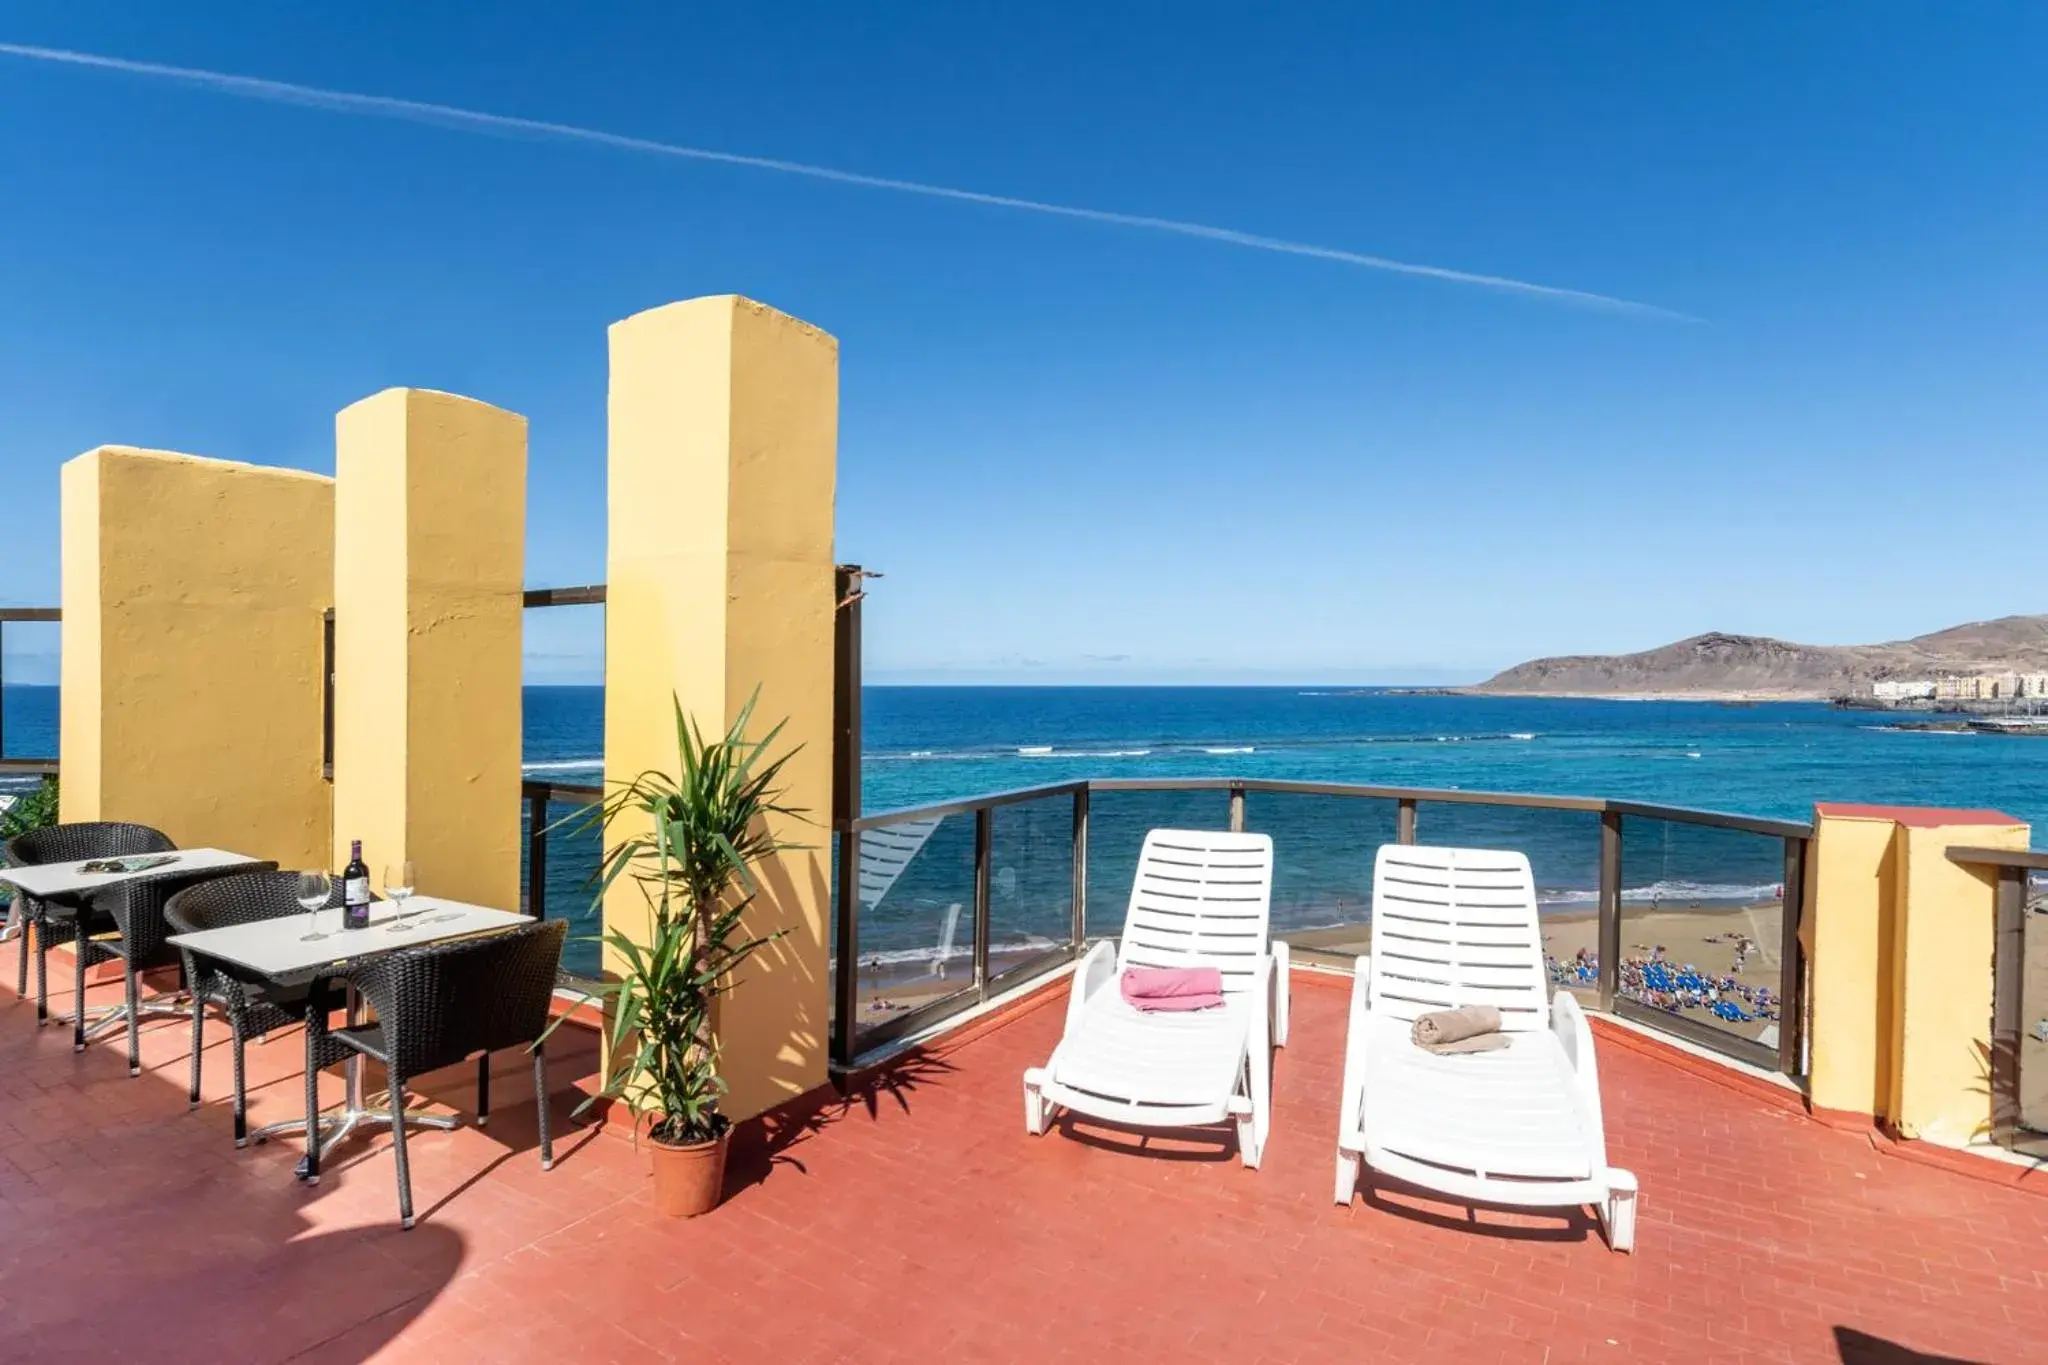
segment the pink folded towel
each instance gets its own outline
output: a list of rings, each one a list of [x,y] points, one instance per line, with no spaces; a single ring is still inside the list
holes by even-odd
[[[1183,968],[1156,968],[1130,967],[1121,974],[1119,985],[1122,998],[1139,1011],[1183,1011],[1217,1007],[1223,1004],[1221,971],[1211,967]]]

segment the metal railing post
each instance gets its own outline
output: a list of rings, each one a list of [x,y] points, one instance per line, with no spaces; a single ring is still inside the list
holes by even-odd
[[[2025,867],[2001,866],[1998,870],[1995,907],[1993,967],[1993,1007],[1989,1061],[1993,1140],[2006,1147],[2015,1146],[2020,1126],[2020,1047],[2024,1022],[2026,907],[2029,873]]]
[[[842,565],[835,568],[834,706],[832,815],[835,825],[858,818],[861,809],[862,673],[861,569],[854,565]]]
[[[547,829],[548,795],[544,789],[530,794],[528,798],[528,823],[527,846],[528,880],[527,914],[536,920],[546,917]]]
[[[1806,839],[1788,838],[1784,841],[1784,873],[1781,915],[1778,1069],[1787,1076],[1801,1075],[1804,1034],[1805,991],[1803,953],[1799,931],[1804,908],[1805,870],[1809,844]]]
[[[851,1064],[857,1049],[859,984],[859,835],[851,826],[860,814],[861,684],[861,569],[856,565],[835,566],[834,701],[832,772],[832,817],[837,836],[837,864],[834,1003],[830,1048],[833,1059],[843,1066]]]
[[[980,999],[984,1001],[988,998],[988,981],[991,852],[992,838],[992,810],[984,806],[975,812],[974,880],[973,893],[974,932],[973,963],[974,985]]]
[[[1234,833],[1243,832],[1245,825],[1245,789],[1241,786],[1233,786],[1229,789],[1228,830]]]
[[[1598,902],[1598,1005],[1602,1011],[1613,1012],[1617,998],[1621,947],[1622,817],[1618,812],[1604,811],[1601,815]]]
[[[5,688],[4,665],[5,656],[4,635],[4,620],[0,620],[0,759],[4,759],[6,754],[4,725],[5,707]]]
[[[833,982],[835,1006],[832,1028],[831,1051],[835,1062],[850,1066],[856,1051],[859,971],[858,879],[859,875],[859,834],[844,827],[837,834],[838,872],[835,950],[837,969]]]
[[[1414,799],[1403,799],[1397,800],[1396,823],[1396,842],[1403,845],[1415,845],[1417,838],[1417,805]]]
[[[1090,790],[1085,784],[1074,791],[1072,849],[1072,896],[1070,948],[1077,957],[1085,950],[1086,938],[1087,863],[1090,808]]]

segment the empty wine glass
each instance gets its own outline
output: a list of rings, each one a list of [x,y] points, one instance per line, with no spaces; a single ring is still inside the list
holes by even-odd
[[[317,912],[328,905],[332,892],[332,880],[327,872],[300,872],[297,876],[295,899],[308,913],[308,932],[301,936],[301,941],[317,941],[327,938],[329,934],[317,931]]]
[[[409,860],[385,865],[383,872],[383,888],[386,895],[394,904],[394,917],[387,930],[391,932],[399,932],[413,927],[405,921],[404,901],[414,893],[416,882],[415,864]]]

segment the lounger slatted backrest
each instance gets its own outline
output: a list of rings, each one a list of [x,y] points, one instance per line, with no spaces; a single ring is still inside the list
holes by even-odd
[[[1486,1003],[1500,1008],[1504,1031],[1538,1030],[1548,1026],[1548,996],[1533,880],[1528,858],[1519,852],[1384,844],[1377,853],[1370,938],[1371,958],[1370,996],[1372,1013],[1408,1022],[1428,1011]]]
[[[862,831],[859,836],[858,898],[864,908],[872,908],[884,897],[939,827],[942,818],[935,817],[907,821],[890,826]]]
[[[1119,951],[1119,968],[1211,966],[1221,969],[1226,996],[1252,990],[1267,947],[1274,849],[1269,835],[1155,828],[1147,834],[1141,851]]]

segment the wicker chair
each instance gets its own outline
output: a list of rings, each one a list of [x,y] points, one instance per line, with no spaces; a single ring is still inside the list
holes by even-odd
[[[248,1138],[245,1078],[245,1045],[250,1036],[262,1037],[277,1029],[304,1022],[314,992],[309,985],[281,986],[243,968],[181,949],[187,983],[194,1002],[188,1102],[194,1109],[200,1104],[205,1006],[216,1006],[229,1024],[232,1039],[234,1136],[237,1149],[245,1146]],[[297,872],[264,870],[231,873],[183,890],[170,899],[163,912],[173,931],[182,934],[307,913],[297,900]],[[345,1059],[349,1051],[331,1040],[321,1053],[319,1065],[329,1065]],[[343,889],[337,884],[330,895],[329,908],[339,905]]]
[[[538,1042],[549,1026],[550,1007],[568,923],[553,919],[487,936],[401,950],[371,958],[337,978],[355,985],[377,1021],[329,1033],[323,1009],[309,1011],[307,1085],[308,1127],[306,1173],[316,1180],[319,1172],[319,1132],[315,1076],[330,1041],[382,1063],[387,1068],[396,1164],[402,1228],[411,1229],[413,1216],[403,1110],[406,1079],[462,1062],[479,1052],[477,1124],[488,1122],[490,1052],[518,1045],[532,1052],[542,1169],[552,1168],[544,1053]]]
[[[203,1009],[195,1002],[190,1009],[139,1000],[139,974],[148,968],[183,964],[184,954],[164,940],[175,931],[167,920],[166,905],[183,892],[221,878],[223,871],[218,868],[150,878],[94,897],[95,906],[104,905],[118,932],[115,936],[86,937],[84,917],[77,918],[74,931],[78,963],[84,964],[89,951],[94,960],[121,960],[124,964],[125,993],[123,1010],[116,1016],[126,1018],[129,1075],[140,1075],[139,1024],[146,1013],[192,1016],[196,1023]],[[82,1011],[74,1019],[74,1048],[83,1049],[86,1034]],[[276,862],[237,864],[237,871],[275,873]],[[83,966],[78,969],[78,999],[83,999]]]
[[[50,826],[16,836],[6,844],[7,859],[18,867],[98,858],[122,857],[174,851],[176,845],[163,833],[145,825],[121,822],[83,822]],[[37,1026],[47,1023],[47,953],[51,931],[57,925],[88,942],[97,933],[115,927],[109,907],[127,888],[115,888],[94,900],[91,912],[81,916],[72,904],[19,895],[25,931],[34,931],[37,974]],[[27,948],[25,941],[18,968],[17,994],[26,995]],[[86,952],[80,952],[78,967],[81,1003],[83,971],[88,964]]]

